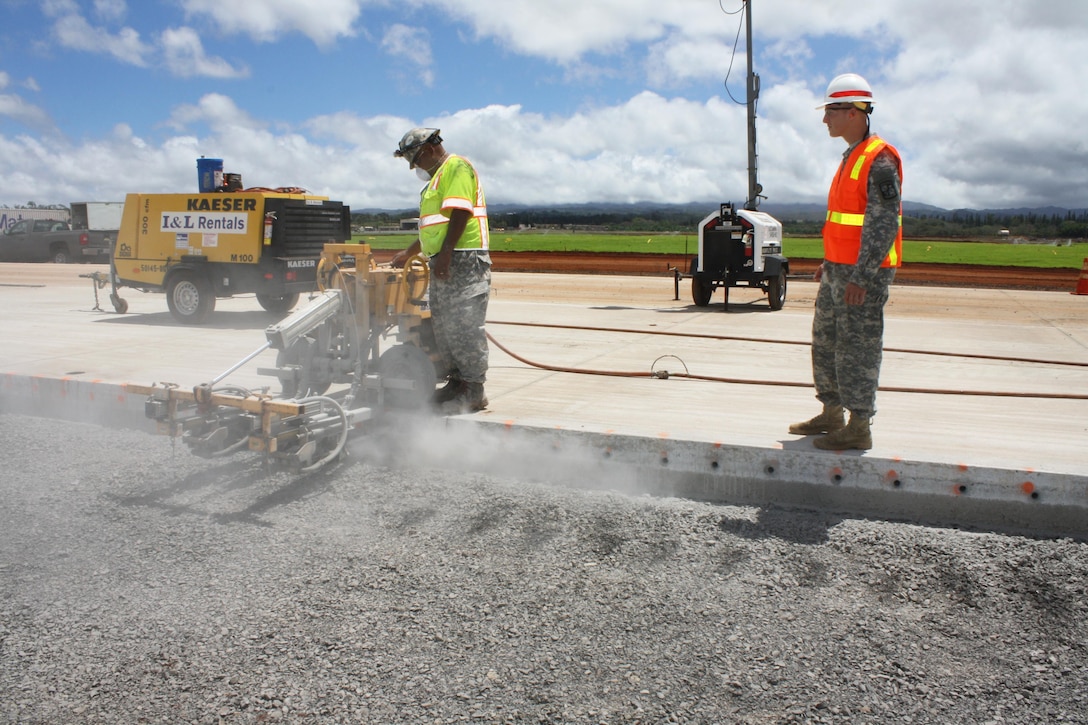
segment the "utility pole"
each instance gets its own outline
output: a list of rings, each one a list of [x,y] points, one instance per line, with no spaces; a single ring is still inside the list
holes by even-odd
[[[747,108],[748,177],[748,198],[745,204],[745,209],[756,210],[761,197],[762,187],[757,180],[757,169],[755,108],[759,93],[759,77],[753,71],[752,21],[751,10],[752,0],[742,0],[745,7],[746,30],[747,72],[746,80],[747,96],[746,100]]]

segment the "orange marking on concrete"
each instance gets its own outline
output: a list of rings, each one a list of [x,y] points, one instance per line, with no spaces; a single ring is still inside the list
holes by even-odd
[[[962,472],[965,472],[969,470],[969,466],[967,464],[961,463],[957,465],[958,469]]]
[[[1020,487],[1024,494],[1030,495],[1034,492],[1035,488],[1033,482],[1029,481],[1024,481],[1026,482],[1021,483]]]
[[[885,476],[885,480],[890,483],[894,482],[899,477],[897,471],[893,470],[889,470]]]
[[[833,480],[840,479],[843,474],[842,468],[836,467],[831,469],[829,473],[829,477]]]

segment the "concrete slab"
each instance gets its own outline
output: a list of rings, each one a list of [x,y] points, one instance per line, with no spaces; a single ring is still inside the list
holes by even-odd
[[[839,454],[817,451],[808,439],[787,434],[787,424],[815,414],[808,346],[815,284],[792,279],[785,309],[772,313],[758,293],[734,289],[728,314],[723,311],[720,291],[707,309],[693,306],[689,298],[674,299],[672,278],[495,273],[488,328],[495,341],[488,384],[489,410],[446,422],[488,432],[497,447],[512,429],[578,450],[582,462],[608,457],[613,465],[631,465],[657,492],[723,500],[832,506],[867,514],[932,518],[1088,535],[1088,299],[1064,293],[895,286],[887,310],[886,353],[872,451]],[[123,383],[175,383],[186,388],[216,377],[263,344],[263,328],[275,320],[249,296],[219,301],[210,325],[180,326],[168,314],[163,296],[124,290],[129,313],[114,314],[106,290],[96,292],[93,281],[79,276],[105,267],[0,264],[0,311],[5,343],[0,351],[0,410],[117,422],[142,416],[142,400],[125,395]],[[274,363],[275,353],[268,350],[226,380],[253,389],[277,384],[255,370]]]

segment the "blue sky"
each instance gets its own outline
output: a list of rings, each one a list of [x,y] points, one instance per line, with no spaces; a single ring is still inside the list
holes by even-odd
[[[218,157],[249,186],[300,186],[362,208],[406,209],[414,202],[418,181],[391,153],[403,131],[417,125],[441,127],[449,150],[469,156],[480,169],[491,203],[670,202],[744,200],[746,185],[745,109],[728,98],[723,83],[743,16],[739,0],[142,0],[0,0],[0,205],[123,199],[125,192],[183,192],[195,189],[197,156]],[[873,128],[898,146],[905,158],[905,198],[948,208],[1056,205],[1088,208],[1088,96],[1081,69],[1088,54],[1088,26],[1080,0],[1051,0],[1044,4],[996,0],[887,0],[863,5],[843,0],[752,0],[757,71],[762,85],[758,114],[760,180],[771,202],[822,201],[844,144],[828,137],[815,108],[830,77],[848,69],[868,77],[877,96]],[[742,36],[729,87],[741,99],[745,73]]]

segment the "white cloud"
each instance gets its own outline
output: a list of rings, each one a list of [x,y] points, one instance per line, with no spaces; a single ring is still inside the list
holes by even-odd
[[[94,5],[96,16],[107,22],[118,22],[124,18],[127,12],[127,4],[125,0],[95,0]]]
[[[193,29],[186,27],[163,30],[160,40],[167,68],[175,75],[181,77],[201,76],[226,79],[247,77],[249,73],[246,67],[236,68],[222,58],[206,56],[200,37]]]
[[[710,22],[722,16],[716,3],[699,0],[600,0],[548,0],[505,0],[500,4],[492,0],[417,0],[417,4],[438,7],[451,16],[468,22],[480,36],[489,37],[519,52],[564,63],[573,63],[586,54],[618,52],[630,44],[659,40],[676,27],[688,27],[694,32],[701,25],[704,32],[716,32]]]
[[[388,29],[381,40],[381,47],[391,56],[406,60],[418,70],[418,79],[426,88],[434,85],[434,73],[432,69],[433,59],[429,36],[426,30],[418,28],[413,28],[400,24],[395,24]]]
[[[189,16],[206,16],[212,19],[223,32],[245,34],[259,41],[271,42],[288,33],[297,32],[309,38],[318,46],[328,46],[340,38],[354,36],[353,27],[360,13],[363,0],[254,0],[240,2],[223,2],[219,0],[181,0],[186,12]]]
[[[139,32],[130,27],[124,27],[115,32],[101,26],[93,26],[80,14],[78,6],[68,0],[49,0],[43,7],[48,15],[56,18],[52,29],[62,46],[70,49],[111,55],[121,62],[141,67],[150,66],[158,53],[168,70],[177,77],[205,77],[227,79],[248,77],[249,71],[244,65],[237,68],[224,59],[207,55],[197,31],[188,27],[168,28],[159,35],[158,47],[141,41]],[[97,14],[105,20],[120,20],[128,10],[124,0],[96,0],[95,7]]]
[[[125,63],[142,67],[148,65],[147,56],[153,52],[153,48],[140,40],[140,33],[129,27],[125,27],[113,34],[104,28],[90,25],[83,17],[76,13],[59,17],[54,24],[53,31],[61,45],[67,48],[110,55]]]
[[[18,95],[6,94],[0,94],[0,117],[6,117],[11,119],[40,132],[50,132],[54,131],[53,123],[48,114],[41,108],[28,102]]]
[[[325,47],[355,33],[363,7],[386,9],[388,31],[376,44],[394,64],[368,53],[365,73],[408,75],[434,97],[431,107],[392,94],[377,101],[383,112],[368,116],[342,111],[300,118],[287,112],[250,110],[248,97],[207,93],[197,102],[158,112],[168,137],[144,139],[122,123],[106,138],[71,147],[48,133],[41,139],[0,136],[0,149],[20,176],[56,193],[39,195],[43,201],[63,200],[76,160],[101,159],[100,184],[122,196],[129,184],[125,170],[159,162],[148,190],[190,189],[197,155],[223,156],[248,185],[300,185],[359,206],[409,207],[415,198],[417,180],[390,154],[403,131],[421,123],[442,128],[450,149],[476,161],[493,202],[555,203],[604,200],[707,201],[742,200],[747,187],[744,107],[732,104],[721,87],[741,15],[725,15],[714,0],[404,0],[397,6],[384,0],[251,0],[232,4],[214,0],[181,0],[188,15],[219,30],[268,42],[296,32]],[[1088,208],[1088,140],[1088,95],[1079,93],[1088,32],[1088,15],[1070,0],[1031,5],[1017,0],[888,0],[860,5],[853,0],[756,0],[754,9],[757,40],[756,69],[763,80],[758,119],[760,179],[771,201],[821,201],[844,145],[828,137],[815,107],[831,74],[850,69],[870,79],[878,98],[872,127],[898,146],[904,157],[906,198],[946,207],[1056,203]],[[650,91],[561,114],[544,113],[529,92],[517,103],[465,107],[434,75],[464,36],[493,41],[519,66],[525,55],[555,64],[547,81],[584,98],[588,86],[648,79]],[[148,47],[133,28],[114,29],[128,10],[123,0],[97,0],[95,13],[107,27],[91,27],[71,0],[43,0],[42,9],[54,21],[58,39],[87,52],[112,53],[126,64],[149,65],[160,56],[175,73],[230,78],[245,73],[240,64],[207,57],[197,31],[188,27],[153,33],[162,48]],[[46,112],[16,95],[0,96],[0,115],[34,127],[50,125]],[[480,85],[523,82],[482,66]],[[744,53],[735,58],[730,90],[743,93]],[[405,108],[451,108],[429,118],[407,118]],[[349,73],[331,61],[319,75],[345,78]],[[9,93],[17,81],[2,73],[0,89]],[[741,0],[722,0],[726,10],[739,10]],[[348,93],[339,109],[357,107]]]
[[[238,107],[231,97],[220,94],[207,94],[201,98],[196,105],[182,105],[176,108],[171,115],[168,125],[177,131],[185,131],[198,124],[203,124],[219,133],[232,132],[237,128],[245,132],[262,130],[268,125],[254,118]]]
[[[48,17],[59,17],[74,14],[79,14],[79,7],[75,0],[42,0],[41,5],[42,12]]]

